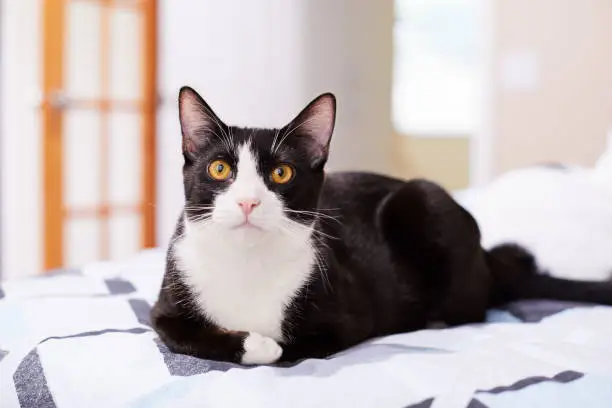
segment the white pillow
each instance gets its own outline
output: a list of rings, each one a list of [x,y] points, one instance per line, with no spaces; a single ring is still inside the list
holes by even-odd
[[[548,167],[534,167],[511,171],[501,176],[483,188],[465,190],[456,194],[456,199],[473,214],[481,227],[483,247],[487,248],[506,242],[517,242],[529,249],[536,257],[540,266],[555,276],[583,280],[604,280],[612,276],[612,137],[608,149],[593,168],[570,167],[563,169]]]

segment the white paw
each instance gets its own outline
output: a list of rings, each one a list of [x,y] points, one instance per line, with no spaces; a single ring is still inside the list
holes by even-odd
[[[276,341],[271,338],[263,336],[257,333],[250,332],[243,342],[244,353],[241,362],[246,365],[261,364],[270,364],[276,362],[282,354],[282,348]]]

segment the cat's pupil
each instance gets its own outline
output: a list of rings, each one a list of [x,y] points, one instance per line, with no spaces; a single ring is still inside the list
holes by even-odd
[[[282,178],[284,174],[284,170],[280,167],[275,170],[276,174]]]
[[[216,168],[217,173],[222,173],[224,169],[224,165],[222,164],[218,164]]]

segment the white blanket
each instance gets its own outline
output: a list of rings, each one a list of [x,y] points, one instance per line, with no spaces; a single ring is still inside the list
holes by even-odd
[[[76,408],[93,407],[360,407],[581,407],[612,407],[612,308],[542,302],[515,303],[505,310],[491,310],[489,317],[490,323],[443,330],[428,330],[376,339],[327,360],[307,360],[290,366],[247,368],[172,354],[158,340],[148,324],[148,313],[157,295],[164,267],[164,251],[152,250],[124,262],[97,264],[53,276],[4,283],[0,292],[0,407]]]

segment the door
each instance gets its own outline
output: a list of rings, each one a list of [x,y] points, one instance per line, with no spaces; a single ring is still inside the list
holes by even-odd
[[[156,84],[156,18],[157,6],[155,0],[45,0],[43,4],[43,113],[44,253],[44,269],[81,265],[92,261],[120,259],[155,244],[155,123],[157,101]]]

